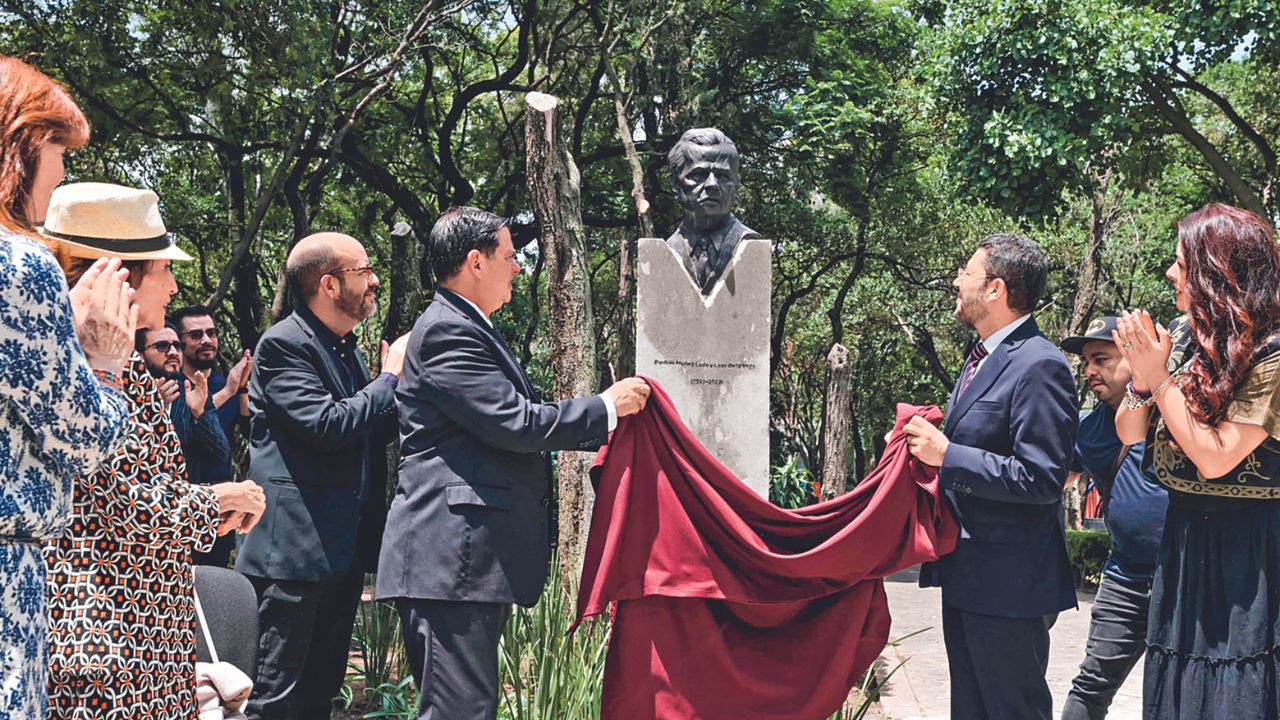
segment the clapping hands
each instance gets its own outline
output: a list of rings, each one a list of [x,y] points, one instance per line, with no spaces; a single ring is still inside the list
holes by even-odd
[[[246,349],[242,351],[240,360],[228,370],[226,387],[231,388],[233,392],[237,392],[247,386],[252,372],[253,360],[252,354],[250,350]]]
[[[194,419],[199,420],[204,414],[208,397],[208,378],[211,370],[196,370],[191,378],[186,380],[184,398],[189,411]]]
[[[1172,349],[1172,340],[1167,330],[1154,322],[1149,313],[1144,310],[1125,311],[1117,322],[1117,328],[1112,335],[1116,346],[1132,372],[1134,389],[1143,392],[1150,392],[1161,384],[1169,375],[1168,362]]]
[[[134,301],[134,291],[127,282],[129,274],[118,258],[100,258],[80,278],[69,293],[75,331],[91,367],[115,373],[120,373],[124,362],[133,352],[138,309]]]

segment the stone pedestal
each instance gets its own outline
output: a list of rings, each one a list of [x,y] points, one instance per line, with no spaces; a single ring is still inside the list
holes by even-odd
[[[685,423],[695,435],[724,465],[759,494],[767,498],[769,474],[769,350],[771,319],[771,245],[766,239],[741,240],[729,267],[709,297],[704,298],[674,251],[662,239],[641,238],[638,251],[636,361],[636,373],[656,379],[669,394]]]

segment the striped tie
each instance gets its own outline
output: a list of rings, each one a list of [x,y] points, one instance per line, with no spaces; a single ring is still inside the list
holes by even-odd
[[[959,384],[959,389],[956,395],[957,400],[961,397],[973,379],[976,374],[978,366],[981,360],[989,354],[984,343],[979,342],[972,349],[961,376]]]

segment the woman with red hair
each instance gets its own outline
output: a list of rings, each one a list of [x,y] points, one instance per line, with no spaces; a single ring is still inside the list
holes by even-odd
[[[1174,285],[1177,308],[1186,314],[1186,352],[1173,353],[1174,339],[1143,310],[1124,314],[1114,337],[1135,376],[1117,417],[1117,432],[1124,443],[1147,440],[1147,457],[1159,481],[1171,490],[1163,542],[1153,582],[1144,677],[1144,716],[1150,720],[1247,720],[1280,718],[1280,471],[1280,251],[1271,226],[1255,213],[1214,203],[1180,220],[1176,261],[1165,274]]]
[[[92,472],[120,444],[127,408],[118,380],[123,361],[130,354],[135,317],[132,294],[118,260],[96,264],[70,294],[58,263],[32,231],[43,220],[53,190],[63,176],[62,154],[87,142],[88,123],[65,91],[41,72],[15,59],[0,56],[0,716],[25,720],[44,720],[46,709],[47,632],[46,571],[41,553],[43,541],[60,536],[70,518],[73,477]]]

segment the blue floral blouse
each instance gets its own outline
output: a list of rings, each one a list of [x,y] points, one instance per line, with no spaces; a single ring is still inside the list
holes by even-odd
[[[47,629],[46,571],[40,541],[60,536],[71,514],[73,477],[90,473],[121,443],[128,410],[124,396],[96,381],[75,334],[64,274],[49,251],[35,240],[0,229],[0,718],[42,720],[46,713]]]

